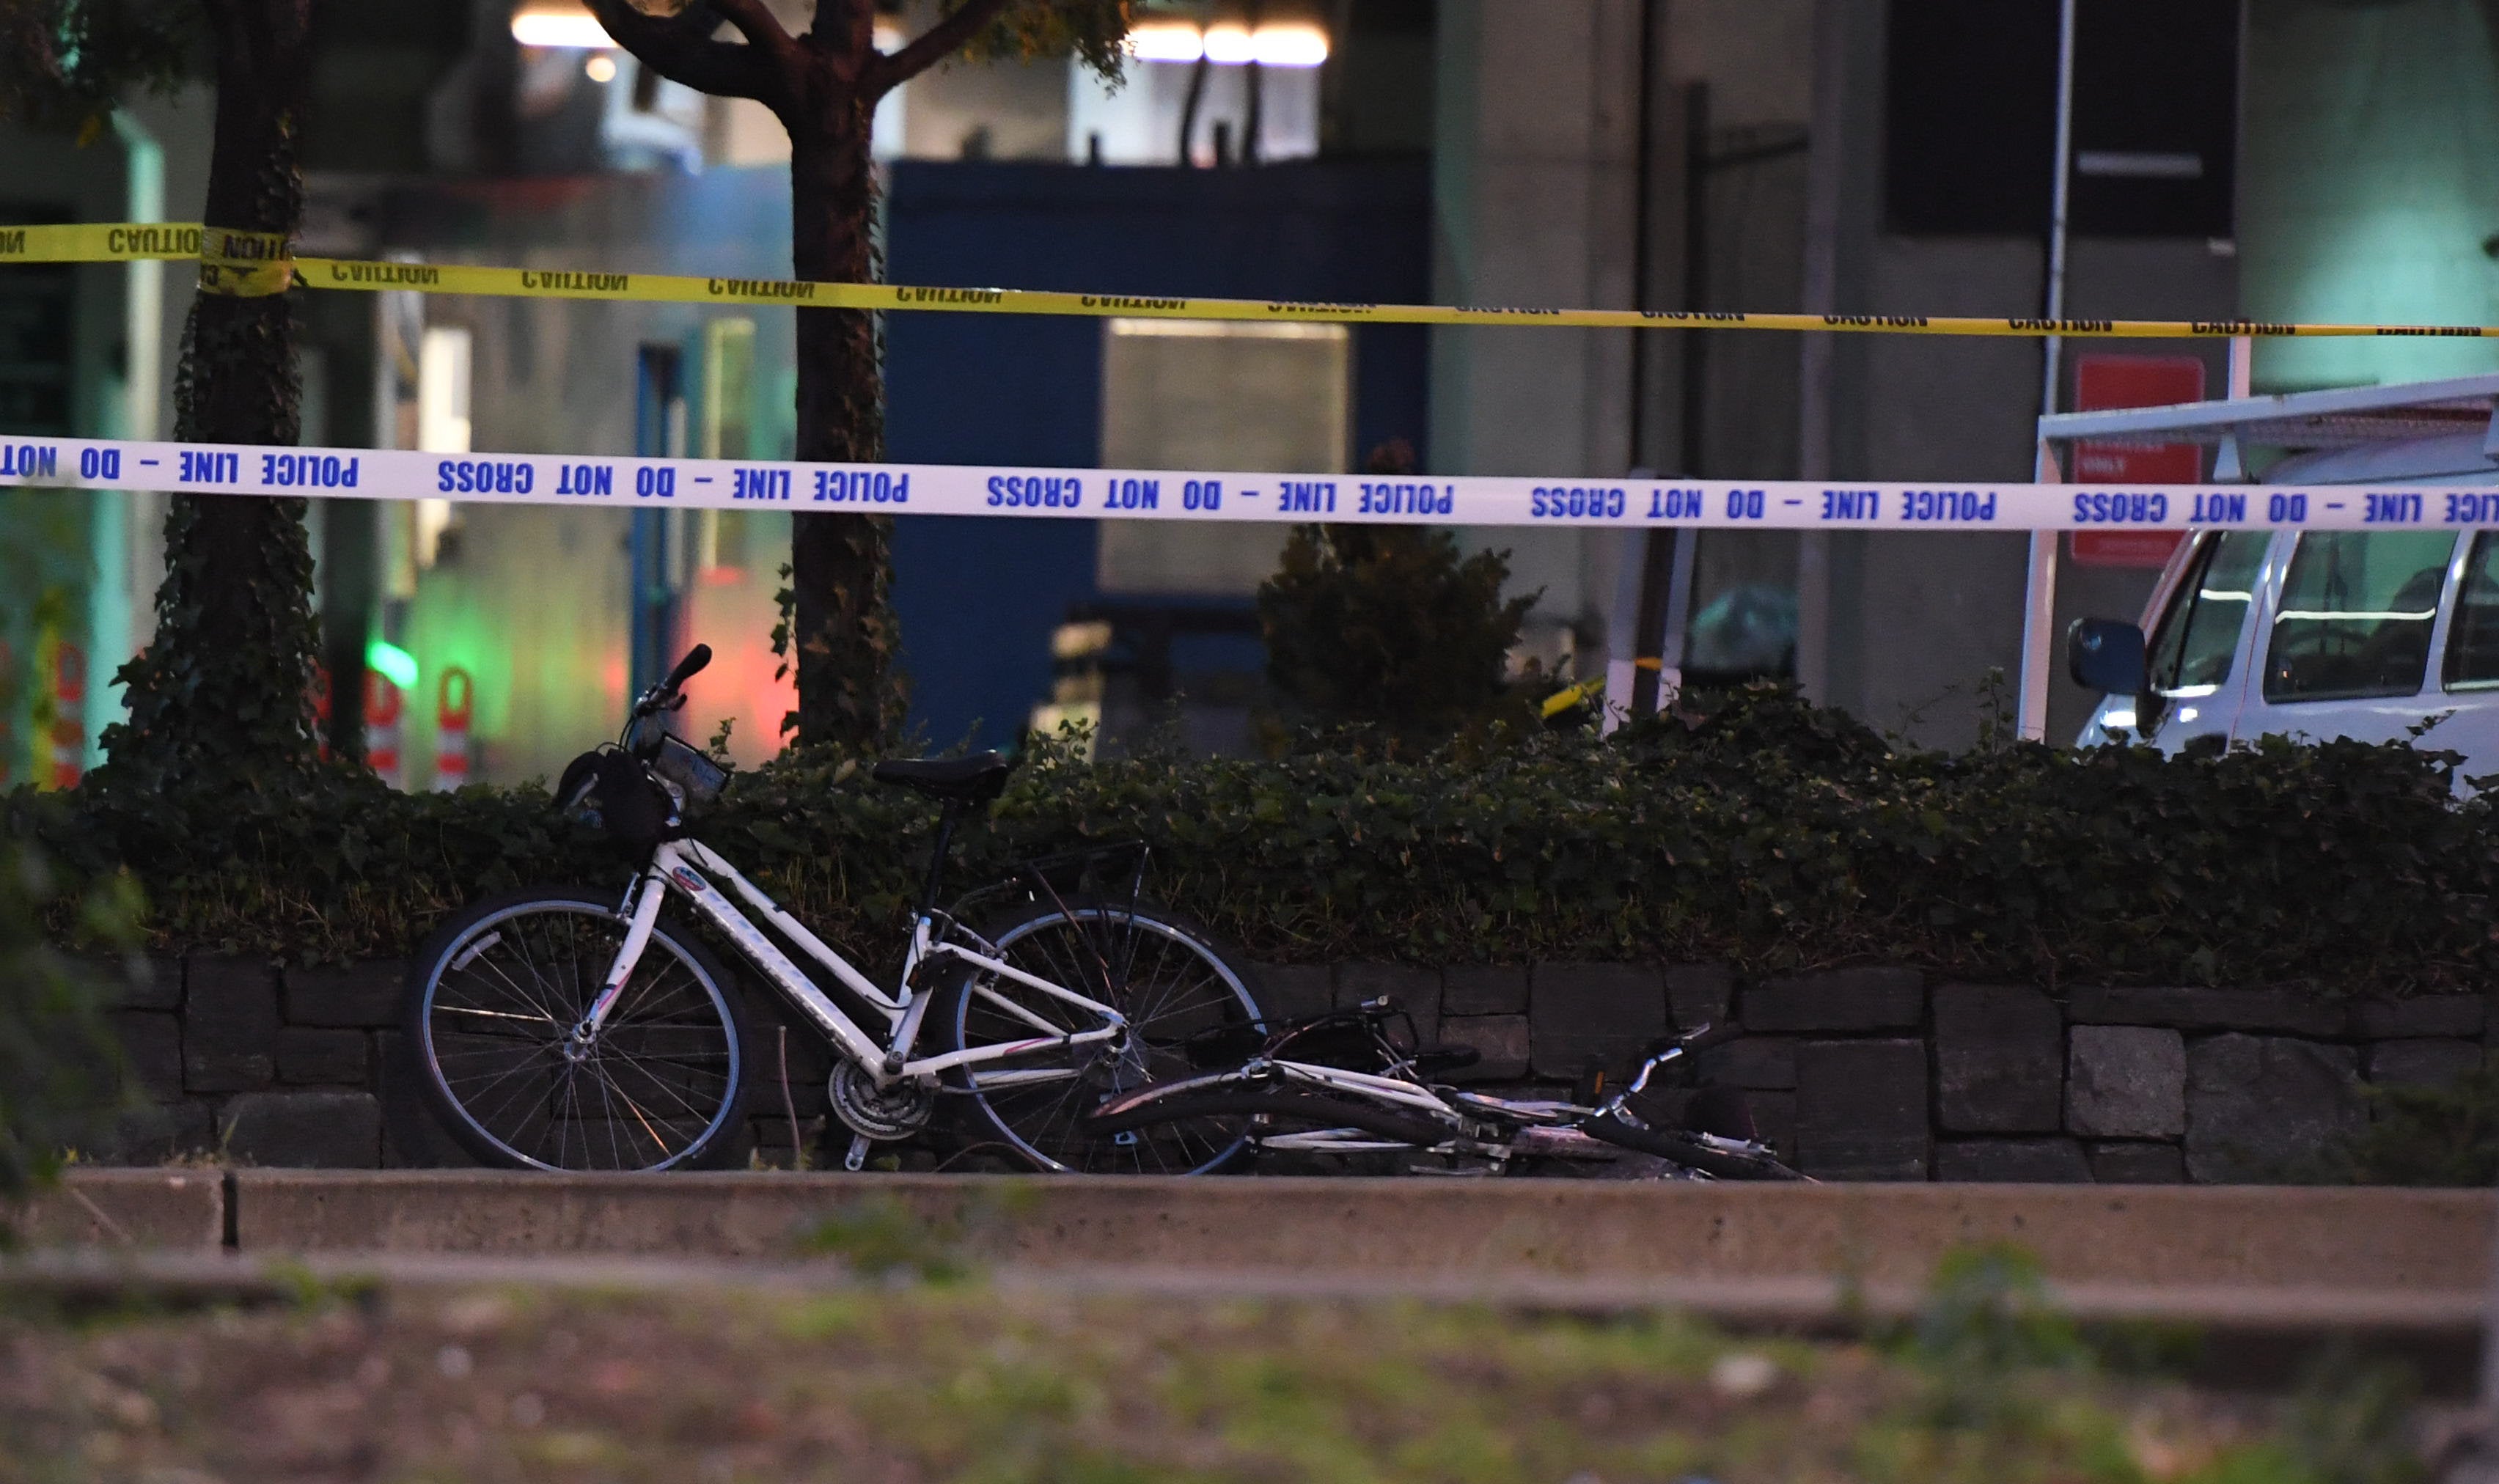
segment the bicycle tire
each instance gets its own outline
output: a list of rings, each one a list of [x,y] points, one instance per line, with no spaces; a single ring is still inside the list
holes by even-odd
[[[1258,1088],[1238,1088],[1186,1093],[1136,1106],[1116,1114],[1087,1118],[1088,1125],[1106,1134],[1143,1128],[1173,1118],[1280,1118],[1316,1128],[1349,1127],[1390,1141],[1427,1149],[1460,1137],[1460,1132],[1425,1118],[1404,1114],[1353,1100]]]
[[[565,1041],[597,995],[628,925],[612,899],[583,887],[538,887],[503,893],[474,903],[438,927],[409,965],[403,1015],[406,1053],[436,1121],[472,1157],[490,1166],[572,1173],[705,1167],[731,1157],[746,1087],[744,1050],[748,1037],[731,978],[687,928],[663,916],[596,1049],[581,1058],[565,1055]]]
[[[1088,996],[1103,996],[1106,970],[1113,981],[1107,1001],[1129,1016],[1132,1034],[1125,1053],[1077,1048],[1063,1085],[1047,1081],[1027,1089],[984,1090],[982,1066],[959,1066],[947,1073],[950,1085],[969,1095],[981,1138],[1001,1143],[1033,1169],[1052,1172],[1196,1175],[1217,1173],[1238,1162],[1249,1146],[1238,1131],[1219,1124],[1170,1125],[1165,1142],[1111,1143],[1087,1131],[1083,1115],[1107,1097],[1187,1073],[1186,1040],[1216,1025],[1266,1025],[1249,972],[1185,917],[1151,902],[1120,903],[1071,895],[1063,915],[1057,902],[1033,902],[987,925],[983,932],[1004,961]],[[1007,1016],[989,996],[1007,995],[1024,1012],[1069,1030],[1080,1029],[1088,1013],[967,966],[938,992],[948,997],[933,1008],[954,1051],[1034,1035],[1035,1026]],[[1040,1070],[1022,1059],[1011,1070]]]
[[[1662,1157],[1719,1178],[1735,1180],[1802,1181],[1805,1178],[1773,1157],[1750,1158],[1712,1149],[1689,1134],[1639,1128],[1601,1114],[1585,1121],[1580,1129],[1592,1137],[1630,1149]]]

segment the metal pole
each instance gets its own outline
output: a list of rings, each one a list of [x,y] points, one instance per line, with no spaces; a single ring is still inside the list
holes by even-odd
[[[2055,531],[2039,531],[2030,534],[2018,718],[2018,734],[2025,740],[2045,741],[2052,657],[2059,535]],[[2045,316],[2053,321],[2064,316],[2073,102],[2073,70],[2077,0],[2061,0],[2057,117]],[[2061,365],[2061,338],[2052,335],[2045,339],[2041,414],[2051,414],[2058,410]],[[2045,481],[2058,477],[2052,462],[2043,456],[2034,476]]]
[[[1813,113],[1809,125],[1801,299],[1806,311],[1826,314],[1836,311],[1847,121],[1850,16],[1859,0],[1823,0],[1814,11]],[[1830,535],[1805,530],[1798,537],[1796,679],[1802,694],[1817,704],[1830,702]],[[1801,336],[1798,478],[1811,483],[1833,478],[1834,459],[1835,346],[1828,332]]]

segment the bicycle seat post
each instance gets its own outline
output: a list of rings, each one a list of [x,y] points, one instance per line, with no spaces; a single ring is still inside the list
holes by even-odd
[[[954,834],[964,809],[960,801],[949,800],[943,806],[932,845],[932,850],[919,911],[921,917],[926,917],[935,911],[942,897],[944,875]]]

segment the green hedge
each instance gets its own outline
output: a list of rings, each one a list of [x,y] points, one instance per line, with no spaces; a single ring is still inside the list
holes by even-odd
[[[2337,991],[2401,992],[2485,983],[2495,953],[2488,906],[2499,868],[2486,802],[2450,799],[2451,758],[2350,742],[2168,760],[2146,749],[2076,751],[2000,744],[1955,756],[1897,750],[1846,717],[1763,687],[1602,739],[1584,732],[1472,737],[1419,759],[1342,735],[1270,761],[1152,756],[1087,764],[1044,747],[967,843],[971,872],[1077,841],[1143,837],[1156,846],[1154,889],[1264,960],[1726,959],[1752,973],[1882,958],[1961,975],[2057,981],[2307,984]],[[17,795],[12,815],[64,858],[98,871],[125,862],[143,881],[167,944],[318,957],[398,953],[464,897],[525,880],[621,881],[619,861],[533,788],[408,796],[341,773],[299,794],[211,799]],[[700,832],[839,942],[883,945],[923,861],[931,811],[910,794],[869,784],[856,760],[811,754],[738,776]]]

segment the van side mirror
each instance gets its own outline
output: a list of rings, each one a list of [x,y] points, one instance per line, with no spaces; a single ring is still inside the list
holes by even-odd
[[[2146,638],[2137,625],[2118,620],[2086,618],[2076,620],[2069,628],[2066,646],[2069,676],[2079,687],[2110,694],[2137,695],[2147,689]]]

